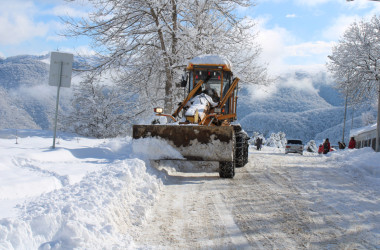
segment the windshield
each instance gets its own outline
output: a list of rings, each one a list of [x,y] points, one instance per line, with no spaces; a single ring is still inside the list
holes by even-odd
[[[195,82],[198,82],[200,79],[208,83],[211,88],[215,89],[220,95],[221,79],[221,72],[219,71],[211,71],[201,70],[197,70],[193,73],[195,73]],[[205,83],[202,87],[202,91],[203,90],[206,88],[206,84]]]
[[[195,70],[190,78],[191,83],[190,84],[190,91],[201,79],[205,82],[202,86],[202,88],[200,92],[204,93],[212,97],[214,101],[219,102],[220,100],[221,89],[222,77],[222,71],[197,70]]]
[[[298,144],[302,145],[302,141],[300,140],[289,140],[288,139],[287,144]]]

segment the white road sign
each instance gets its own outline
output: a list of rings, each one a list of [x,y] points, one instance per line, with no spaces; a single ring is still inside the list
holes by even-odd
[[[51,52],[50,70],[49,77],[49,85],[51,86],[70,87],[71,83],[72,68],[73,58],[73,54],[57,52]]]

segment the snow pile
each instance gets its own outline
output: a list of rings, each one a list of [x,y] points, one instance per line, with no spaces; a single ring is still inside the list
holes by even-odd
[[[350,137],[356,136],[362,133],[363,133],[376,130],[377,128],[377,123],[376,123],[362,127],[356,128],[357,129],[352,129],[350,132]]]
[[[216,139],[215,135],[212,135],[209,143],[205,144],[200,142],[196,139],[190,141],[188,146],[184,146],[176,147],[173,142],[162,139],[154,138],[144,138],[136,140],[133,144],[133,152],[136,157],[147,160],[177,159],[179,160],[187,158],[195,158],[212,161],[229,161],[233,158],[232,154],[234,145],[233,141],[227,142],[223,142],[218,139]]]
[[[52,139],[48,132],[32,131],[19,131],[18,145],[16,143],[9,129],[0,133],[0,208],[0,249],[69,249],[130,248],[134,244],[131,235],[133,228],[142,224],[148,211],[157,198],[162,182],[155,174],[156,170],[153,169],[142,160],[134,158],[132,150],[133,146],[129,138],[123,138],[105,141],[105,140],[81,138],[66,134],[59,140],[59,144],[55,150],[50,149]]]
[[[166,141],[160,139],[154,138],[144,138],[136,140],[135,140],[132,147],[133,147],[133,153],[138,157],[144,159],[158,160],[159,159],[184,159],[180,152],[173,147],[169,145]]]
[[[221,141],[214,136],[216,135],[211,135],[210,142],[206,144],[199,142],[197,139],[191,140],[189,146],[184,147],[180,146],[180,150],[184,155],[196,158],[200,158],[204,160],[217,161],[231,161],[233,158],[233,150],[234,144],[233,140],[226,142]]]
[[[223,65],[227,65],[231,70],[232,64],[226,57],[225,57],[221,55],[217,55],[205,54],[206,55],[201,55],[190,60],[189,63],[190,64],[208,64]]]
[[[380,154],[375,152],[372,148],[368,147],[360,149],[350,149],[340,150],[330,154],[327,154],[331,160],[335,161],[343,168],[352,175],[358,178],[362,179],[367,180],[368,183],[376,183],[380,188]]]
[[[199,112],[200,119],[203,119],[206,115],[206,111],[208,111],[210,107],[215,107],[219,104],[215,102],[214,103],[210,96],[206,94],[202,93],[194,97],[187,103],[186,107],[189,107],[185,114],[185,116],[194,116],[197,111]]]
[[[315,141],[314,140],[310,140],[305,147],[308,152],[318,152],[318,148]]]
[[[97,248],[126,247],[130,245],[132,240],[127,231],[133,225],[140,225],[149,206],[153,205],[159,185],[157,179],[147,174],[144,162],[139,160],[125,160],[106,167],[100,171],[91,173],[79,183],[72,186],[68,186],[50,193],[45,194],[34,201],[19,207],[23,212],[17,219],[1,219],[0,224],[0,238],[5,241],[1,246],[10,249],[14,248],[18,249],[37,248],[45,249],[58,248],[68,249],[77,248]]]

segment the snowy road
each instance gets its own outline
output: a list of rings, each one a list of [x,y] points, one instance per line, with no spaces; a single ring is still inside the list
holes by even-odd
[[[328,157],[315,155],[286,155],[279,151],[251,151],[250,162],[243,168],[238,169],[234,179],[219,179],[218,173],[203,173],[175,172],[169,171],[158,201],[142,226],[135,227],[134,236],[136,245],[142,248],[170,248],[245,249],[380,249],[380,206],[379,189],[370,187],[358,175],[346,174],[344,168],[336,164],[332,166]]]

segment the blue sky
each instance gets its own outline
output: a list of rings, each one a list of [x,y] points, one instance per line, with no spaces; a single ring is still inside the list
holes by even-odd
[[[295,68],[301,68],[311,70],[317,70],[323,68],[326,61],[326,56],[331,53],[331,46],[336,42],[351,22],[364,18],[369,18],[375,14],[380,14],[380,2],[375,2],[364,0],[356,0],[350,3],[343,0],[257,0],[254,7],[239,10],[241,14],[251,17],[257,21],[257,28],[259,35],[257,41],[263,47],[262,60],[268,63],[272,72],[277,72]],[[0,0],[0,57],[7,57],[24,54],[43,54],[57,50],[71,52],[91,53],[91,49],[86,39],[67,39],[59,35],[64,28],[58,17],[68,14],[77,17],[86,15],[86,9],[79,4],[67,3],[62,0]]]

